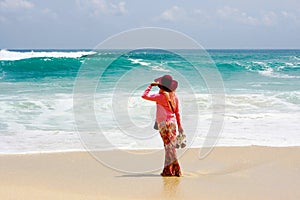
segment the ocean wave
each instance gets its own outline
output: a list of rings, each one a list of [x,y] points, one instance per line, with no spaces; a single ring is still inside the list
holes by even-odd
[[[294,59],[299,61],[300,59],[300,57],[296,56],[293,56]]]
[[[133,64],[138,64],[144,66],[148,66],[151,64],[147,62],[142,60],[143,59],[135,59],[129,58],[128,61],[129,59],[132,63]]]
[[[62,77],[72,77],[76,76],[78,70],[81,64],[81,58],[48,58],[45,62],[45,58],[32,58],[28,59],[24,59],[13,61],[0,61],[0,79],[7,81],[18,81],[28,79],[36,79],[48,77],[48,76],[53,77],[61,78]]]
[[[26,59],[35,58],[79,58],[85,56],[91,55],[96,53],[97,52],[89,51],[76,51],[72,52],[54,51],[29,51],[14,51],[3,49],[1,50],[0,51],[0,60],[3,61],[13,61]]]
[[[271,68],[267,68],[264,70],[258,71],[258,73],[264,76],[275,78],[293,79],[299,79],[300,77],[300,76],[297,76],[285,74],[279,72],[273,71],[275,70]]]
[[[291,92],[285,92],[279,93],[273,96],[276,97],[278,99],[280,99],[286,102],[297,105],[300,105],[300,92],[298,91],[295,91]],[[299,109],[300,111],[300,106]]]
[[[156,71],[165,72],[169,72],[171,71],[167,69],[161,64],[147,62],[146,60],[140,59],[136,59],[130,58],[127,60],[131,61],[132,64],[137,64],[142,66],[146,66],[151,68],[151,70]]]
[[[166,69],[162,66],[160,65],[161,66],[156,65],[154,66],[153,66],[150,68],[154,71],[166,72],[170,72],[170,70]]]
[[[275,60],[259,61],[243,61],[237,60],[239,61],[221,62],[216,62],[216,65],[223,75],[230,75],[234,73],[243,72],[256,73],[262,76],[274,78],[293,79],[299,79],[300,77],[299,68],[300,70],[300,64],[297,62],[284,61],[279,62]]]
[[[242,114],[264,114],[271,113],[286,112],[291,113],[300,111],[300,92],[295,91],[293,92],[276,92],[265,94],[225,94],[225,105],[226,113],[233,113],[241,115]],[[207,94],[197,94],[195,99],[198,105],[199,109],[204,110],[200,112],[210,112],[214,109],[216,109],[211,102],[211,96]],[[186,102],[186,98],[184,101]]]

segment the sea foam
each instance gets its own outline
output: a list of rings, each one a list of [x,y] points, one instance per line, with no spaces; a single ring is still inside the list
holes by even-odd
[[[47,51],[29,51],[24,52],[20,51],[14,51],[3,49],[1,50],[0,51],[0,60],[7,61],[12,61],[25,59],[34,58],[44,58],[42,57],[48,58],[52,57],[53,58],[78,58],[84,56],[95,54],[97,52],[89,51],[81,51],[67,52],[53,51],[49,52]]]

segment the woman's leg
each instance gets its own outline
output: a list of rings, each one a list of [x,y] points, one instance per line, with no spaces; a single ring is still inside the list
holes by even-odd
[[[165,160],[164,169],[161,175],[164,176],[181,176],[181,172],[179,164],[177,159],[175,146],[176,144],[175,137],[176,139],[176,126],[175,122],[171,121],[163,123],[162,123],[160,127],[160,134],[162,138],[164,143],[165,153]]]

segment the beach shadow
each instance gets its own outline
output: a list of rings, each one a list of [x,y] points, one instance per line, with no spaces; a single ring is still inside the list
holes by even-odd
[[[125,175],[120,175],[115,177],[122,178],[136,178],[151,177],[162,177],[158,174],[123,174]]]

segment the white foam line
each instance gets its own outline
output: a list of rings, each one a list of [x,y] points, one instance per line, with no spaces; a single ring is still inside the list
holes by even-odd
[[[95,54],[97,52],[87,51],[67,52],[61,52],[57,51],[49,52],[33,52],[35,51],[27,52],[10,51],[8,50],[3,49],[1,50],[0,51],[0,60],[5,61],[10,61],[26,59],[33,58],[77,58],[84,56]]]

